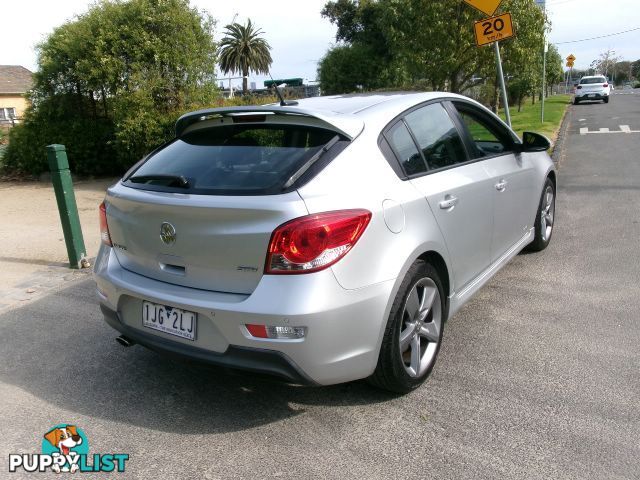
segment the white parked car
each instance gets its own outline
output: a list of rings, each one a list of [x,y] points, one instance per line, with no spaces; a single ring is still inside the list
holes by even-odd
[[[587,100],[590,101],[601,100],[605,103],[608,103],[611,90],[611,86],[606,77],[600,75],[596,76],[586,76],[582,77],[576,86],[574,100],[574,104],[577,104],[581,101]]]

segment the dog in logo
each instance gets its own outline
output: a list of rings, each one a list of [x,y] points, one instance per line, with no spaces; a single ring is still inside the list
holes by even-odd
[[[67,426],[54,428],[45,434],[44,437],[49,443],[59,450],[60,455],[63,455],[65,459],[69,456],[74,457],[78,455],[78,454],[70,449],[82,444],[82,438],[78,433],[76,427],[72,425],[65,425]],[[61,471],[75,473],[79,468],[77,463],[73,463],[70,468],[67,464],[61,468],[60,465],[55,464],[51,467],[56,473],[60,473]]]

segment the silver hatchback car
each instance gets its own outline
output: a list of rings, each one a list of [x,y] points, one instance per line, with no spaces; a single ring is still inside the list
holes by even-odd
[[[534,133],[525,133],[522,141],[492,112],[464,96],[442,93],[378,93],[313,98],[276,105],[209,109],[186,114],[177,121],[175,139],[146,156],[109,189],[100,210],[102,243],[95,266],[97,292],[106,321],[122,334],[117,341],[126,346],[136,344],[214,364],[274,374],[294,383],[325,385],[365,378],[380,387],[405,394],[420,385],[431,372],[443,338],[444,322],[521,249],[543,250],[551,239],[555,209],[556,173],[547,152],[549,140]]]

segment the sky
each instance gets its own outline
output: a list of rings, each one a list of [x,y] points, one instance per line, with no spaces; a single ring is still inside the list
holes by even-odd
[[[300,77],[308,81],[315,80],[318,61],[335,41],[335,27],[319,14],[326,0],[231,0],[224,2],[213,0],[191,0],[192,5],[209,12],[217,21],[216,38],[221,39],[224,26],[234,20],[243,24],[249,16],[263,31],[272,48],[273,63],[271,70],[274,78]],[[605,35],[640,27],[640,15],[639,0],[547,0],[546,9],[552,24],[549,40],[557,45],[562,56],[575,55],[575,68],[585,68],[604,51],[611,49],[622,59],[634,61],[640,58],[640,29],[626,34],[576,43],[559,43]],[[86,11],[91,2],[84,0],[4,0],[1,8],[3,21],[3,40],[0,44],[0,65],[21,65],[35,71],[37,62],[34,46],[43,40],[57,26]],[[251,75],[250,80],[260,88],[265,77]],[[234,85],[240,84],[242,80],[233,80]]]

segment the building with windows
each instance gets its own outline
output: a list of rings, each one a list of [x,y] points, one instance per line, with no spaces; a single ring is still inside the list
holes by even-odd
[[[28,105],[28,101],[25,95],[32,87],[32,72],[22,66],[10,65],[0,65],[0,125],[12,124],[21,119]]]

